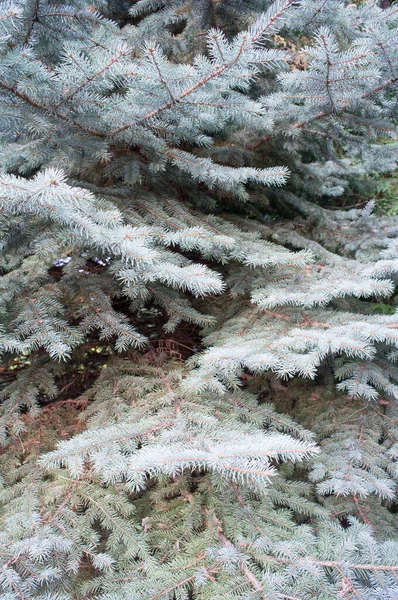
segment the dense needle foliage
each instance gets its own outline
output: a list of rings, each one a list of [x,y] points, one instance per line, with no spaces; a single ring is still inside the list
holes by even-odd
[[[383,9],[377,1],[313,0],[112,0],[0,0],[0,349],[2,356],[0,391],[0,599],[5,600],[397,600],[398,592],[397,460],[398,456],[398,316],[393,307],[398,263],[398,217],[374,214],[375,180],[391,178],[397,164],[398,5]]]

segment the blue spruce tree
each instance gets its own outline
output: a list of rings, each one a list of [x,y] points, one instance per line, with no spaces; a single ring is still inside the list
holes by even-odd
[[[398,318],[393,305],[398,269],[398,218],[375,212],[374,177],[391,174],[397,164],[398,7],[382,8],[375,0],[351,3],[344,0],[170,0],[106,1],[0,0],[0,348],[2,359],[0,391],[0,598],[6,600],[397,600],[398,592],[397,460],[398,456]]]

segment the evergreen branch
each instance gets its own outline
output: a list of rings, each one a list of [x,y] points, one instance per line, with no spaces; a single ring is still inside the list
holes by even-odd
[[[247,38],[244,36],[234,59],[226,65],[222,65],[206,76],[185,90],[177,97],[157,108],[152,110],[142,117],[140,118],[140,122],[144,123],[144,122],[152,119],[164,111],[169,109],[183,100],[191,94],[205,85],[210,81],[220,76],[223,72],[237,63],[241,56],[246,45]],[[121,126],[113,130],[110,135],[114,136],[136,125],[136,122]]]
[[[311,123],[325,118],[331,116],[332,113],[328,111],[322,111],[304,120],[306,121],[298,121],[292,124],[292,128],[296,130],[301,129]],[[387,88],[396,84],[398,80],[397,78],[392,78],[375,87],[370,91],[366,92],[360,96],[362,100]],[[247,148],[251,150],[255,150],[263,144],[269,142],[274,137],[272,134],[268,134],[253,144],[248,145]],[[339,112],[347,110],[353,101],[349,101],[339,107]]]
[[[276,2],[269,8],[269,14],[265,13],[266,16],[270,15],[266,23],[260,27],[261,28],[257,31],[252,39],[253,43],[258,42],[265,33],[286,10],[292,5],[295,0],[285,0],[285,2]],[[254,30],[255,25],[251,26]]]
[[[90,76],[86,75],[86,80],[79,85],[72,91],[65,95],[51,108],[52,110],[56,109],[57,117],[58,115],[58,109],[61,105],[70,100],[77,94],[81,91],[89,84],[102,75],[116,63],[122,58],[129,55],[131,49],[122,49],[113,57],[100,69]]]

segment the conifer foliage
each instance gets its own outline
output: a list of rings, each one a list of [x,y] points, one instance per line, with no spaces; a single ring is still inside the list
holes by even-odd
[[[0,0],[0,348],[3,366],[0,375],[0,598],[7,600],[283,600],[337,599],[392,600],[398,598],[397,462],[398,458],[398,318],[392,306],[398,270],[398,219],[377,216],[367,182],[372,175],[392,172],[397,163],[398,7],[383,9],[373,0],[352,3],[344,0],[170,0],[106,1]],[[369,202],[346,209],[356,194]],[[67,395],[78,379],[80,393]]]

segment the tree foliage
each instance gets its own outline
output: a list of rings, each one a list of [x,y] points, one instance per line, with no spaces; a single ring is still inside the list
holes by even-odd
[[[341,0],[262,1],[156,0],[54,3],[50,0],[0,1],[0,350],[2,354],[0,421],[1,597],[5,600],[76,600],[337,599],[392,600],[398,597],[398,548],[396,519],[398,438],[398,320],[393,305],[398,268],[397,217],[374,215],[374,177],[388,177],[397,163],[398,8],[381,9],[374,0],[354,4]],[[351,201],[357,192],[369,202],[360,207]]]

